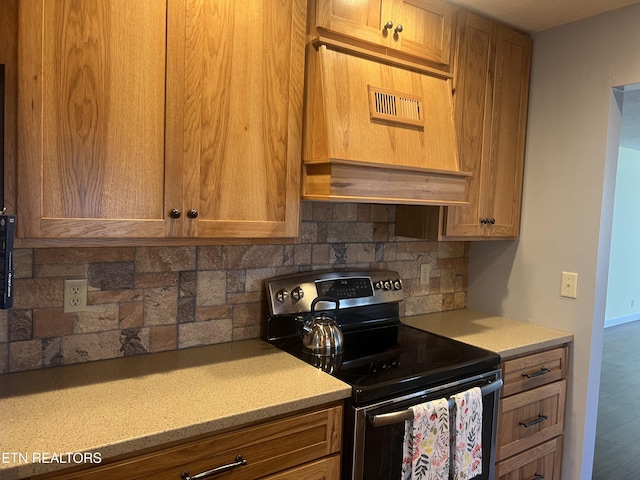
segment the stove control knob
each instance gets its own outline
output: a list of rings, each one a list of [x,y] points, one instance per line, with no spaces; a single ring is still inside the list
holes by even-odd
[[[397,279],[393,281],[393,289],[396,290],[401,290],[402,288],[402,283],[400,279]]]
[[[286,289],[280,289],[275,295],[277,301],[282,304],[282,303],[286,302],[287,299],[289,295],[288,291],[284,290]]]
[[[374,289],[378,290],[382,288],[382,282],[380,281],[376,281],[374,284]]]
[[[302,288],[298,286],[299,287],[297,287],[291,291],[291,296],[293,300],[297,302],[298,301],[304,297],[304,292]]]
[[[387,280],[383,281],[383,289],[385,290],[389,290],[393,287],[392,286],[391,280]]]

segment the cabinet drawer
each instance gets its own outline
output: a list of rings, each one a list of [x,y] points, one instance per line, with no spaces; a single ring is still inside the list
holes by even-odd
[[[502,368],[503,372],[503,380],[504,384],[502,393],[502,397],[505,397],[528,390],[566,378],[566,370],[567,348],[563,347],[511,360],[505,361]]]
[[[144,454],[99,467],[77,471],[67,474],[38,477],[59,480],[179,480],[181,473],[187,471],[193,476],[204,471],[235,462],[236,455],[242,455],[248,464],[235,468],[223,476],[227,480],[244,480],[260,478],[340,452],[342,432],[342,406],[336,406],[256,425],[227,433],[211,436]],[[328,474],[324,477],[313,470],[310,478],[335,478]],[[317,471],[329,471],[324,469],[318,467]]]
[[[497,476],[498,480],[530,480],[534,479],[555,480],[559,480],[561,471],[562,445],[563,436],[560,436],[552,440],[506,460],[497,464]]]
[[[497,459],[502,460],[513,455],[529,449],[562,433],[563,429],[566,391],[566,379],[558,382],[502,399],[501,404],[498,431],[498,446]]]
[[[314,462],[267,477],[263,480],[340,480],[341,464],[341,459],[340,455],[335,455]]]

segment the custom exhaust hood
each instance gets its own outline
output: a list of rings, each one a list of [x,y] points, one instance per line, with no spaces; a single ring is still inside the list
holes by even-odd
[[[303,158],[304,162],[303,198],[311,200],[401,204],[444,205],[465,205],[465,185],[471,173],[459,171],[450,80],[442,76],[420,73],[327,46],[308,44]]]

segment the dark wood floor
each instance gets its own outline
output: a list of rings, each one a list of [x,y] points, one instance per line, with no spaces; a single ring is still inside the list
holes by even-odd
[[[602,368],[596,436],[593,475],[592,480],[635,479],[640,477],[640,321],[605,328]]]

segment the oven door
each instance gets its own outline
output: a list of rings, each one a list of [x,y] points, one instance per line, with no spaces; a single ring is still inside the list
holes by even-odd
[[[399,480],[401,476],[405,422],[411,415],[410,406],[441,398],[446,398],[474,387],[481,387],[483,394],[482,459],[482,474],[475,479],[494,479],[497,422],[500,388],[502,384],[500,369],[489,372],[460,380],[440,386],[423,390],[396,398],[378,402],[364,406],[352,406],[346,420],[347,427],[354,435],[345,442],[349,451],[345,451],[344,478],[356,480],[372,479],[387,480]],[[453,479],[453,466],[450,470]]]

